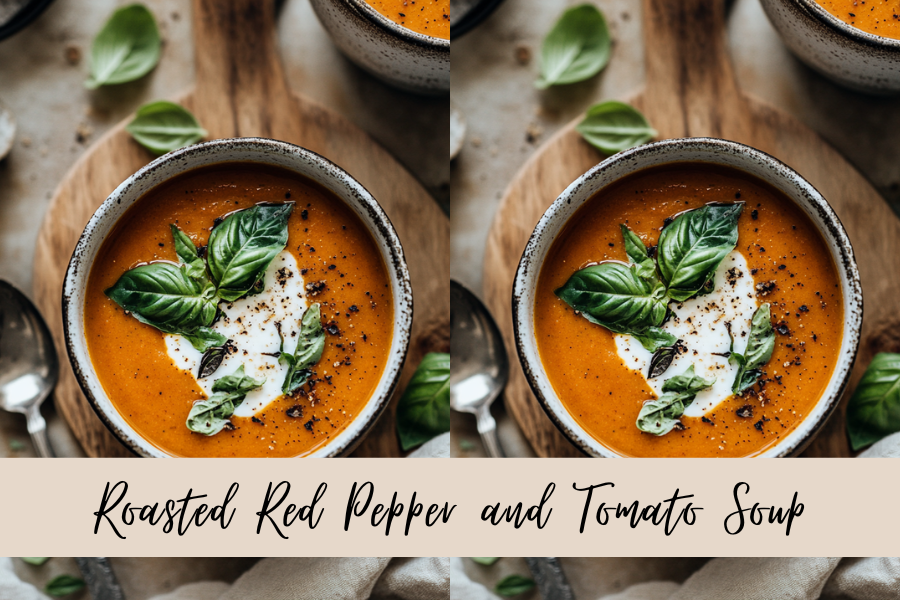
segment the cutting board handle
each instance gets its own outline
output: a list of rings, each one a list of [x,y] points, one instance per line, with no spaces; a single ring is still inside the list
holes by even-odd
[[[734,131],[731,126],[739,126],[746,117],[742,108],[742,97],[737,86],[725,39],[725,0],[643,0],[643,18],[646,70],[645,110],[654,115],[666,114],[667,118],[658,120],[666,124],[670,131],[660,131],[662,137],[682,137],[701,135],[721,135],[721,131]],[[723,121],[735,120],[724,126]]]
[[[276,45],[275,32],[275,2],[271,0],[193,0],[193,26],[195,53],[196,85],[192,107],[212,138],[257,136],[270,137],[277,131],[283,137],[294,130],[296,121],[288,112],[294,105]]]

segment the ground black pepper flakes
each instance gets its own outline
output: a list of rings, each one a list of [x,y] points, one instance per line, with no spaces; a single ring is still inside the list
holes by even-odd
[[[291,418],[302,418],[303,414],[303,407],[300,405],[294,405],[286,410],[286,415]]]
[[[736,415],[741,418],[753,418],[753,406],[748,404],[741,407],[736,410]]]

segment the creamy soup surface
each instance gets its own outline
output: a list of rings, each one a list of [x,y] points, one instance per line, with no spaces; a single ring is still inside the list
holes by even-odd
[[[330,191],[290,171],[255,164],[227,163],[190,171],[151,190],[126,211],[102,245],[90,272],[85,303],[85,327],[90,356],[99,380],[117,410],[140,435],[170,455],[198,457],[284,457],[308,454],[342,431],[359,414],[376,387],[387,362],[393,330],[392,297],[388,273],[374,239],[354,211]],[[232,341],[220,367],[210,377],[198,377],[202,354],[181,336],[166,334],[137,320],[104,294],[125,272],[141,264],[163,261],[177,262],[170,224],[176,224],[203,253],[213,227],[230,214],[262,204],[293,203],[286,246],[272,261],[264,277],[265,288],[258,294],[219,304],[220,315],[212,328]],[[326,346],[306,385],[289,397],[280,392],[287,368],[278,358],[280,326],[289,346],[299,327],[299,318],[315,302],[320,308]],[[249,393],[230,418],[233,427],[209,436],[190,431],[184,423],[195,401],[210,397],[215,381],[243,366],[247,375],[266,382]]]
[[[895,0],[816,0],[820,5],[833,15],[845,22],[865,32],[884,37],[896,39],[900,39],[900,4]]]
[[[449,39],[450,33],[450,0],[366,0],[366,2],[386,17],[412,31],[436,38]]]
[[[571,217],[549,250],[539,276],[535,304],[534,326],[539,354],[552,387],[570,414],[590,435],[615,452],[629,456],[676,457],[736,457],[757,455],[791,432],[816,404],[833,374],[842,339],[842,297],[837,270],[825,242],[807,215],[786,196],[753,176],[731,169],[691,163],[677,163],[638,172],[602,190]],[[620,224],[625,224],[641,238],[653,257],[662,228],[674,217],[709,204],[743,203],[736,246],[721,262],[709,294],[671,303],[663,330],[681,340],[678,354],[663,375],[651,378],[648,371],[652,355],[633,336],[617,334],[584,318],[555,294],[577,270],[605,261],[627,261]],[[703,390],[685,410],[679,428],[659,436],[640,431],[634,422],[646,401],[660,397],[665,381],[691,367],[716,384]],[[731,329],[735,352],[745,352],[753,312],[768,303],[775,336],[773,355],[763,367],[759,382],[738,396],[731,391],[739,366],[728,358]]]

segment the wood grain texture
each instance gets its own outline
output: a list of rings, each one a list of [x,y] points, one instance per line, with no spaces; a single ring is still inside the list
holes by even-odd
[[[859,266],[865,298],[865,314],[860,351],[847,391],[836,412],[805,452],[804,456],[851,456],[845,430],[846,402],[872,356],[879,351],[900,351],[900,320],[894,315],[893,304],[900,295],[900,222],[869,182],[819,136],[792,117],[740,92],[725,45],[724,3],[719,0],[643,0],[643,18],[647,73],[645,89],[628,100],[644,113],[663,138],[713,136],[741,142],[767,152],[794,168],[820,191],[838,214],[850,237]],[[506,190],[489,235],[484,265],[485,297],[504,334],[510,354],[515,357],[510,299],[515,269],[532,230],[544,211],[571,182],[604,158],[574,131],[574,121],[545,143],[522,168]],[[518,362],[514,360],[505,402],[539,456],[578,456],[578,452],[557,430],[532,394]]]
[[[425,352],[449,350],[449,221],[419,183],[385,150],[344,117],[289,90],[275,46],[273,3],[253,0],[193,0],[193,19],[197,79],[195,89],[176,99],[195,114],[213,138],[259,136],[289,141],[319,153],[344,168],[375,196],[391,220],[403,244],[410,271],[415,300],[415,314],[410,351],[398,388],[402,391]],[[104,199],[127,177],[154,158],[124,132],[125,120],[95,143],[70,170],[55,192],[38,236],[34,269],[34,296],[54,335],[60,355],[61,375],[55,396],[56,403],[89,457],[132,456],[106,429],[84,397],[69,366],[63,339],[61,288],[69,258],[87,221]],[[395,429],[396,397],[353,455],[357,456],[401,456]]]

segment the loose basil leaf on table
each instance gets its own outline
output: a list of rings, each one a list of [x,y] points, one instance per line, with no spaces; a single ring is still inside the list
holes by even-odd
[[[188,276],[186,265],[177,266],[167,262],[158,262],[139,266],[124,273],[112,287],[106,290],[105,294],[140,321],[166,333],[181,334],[198,332],[198,328],[211,326],[215,318],[217,309],[216,289],[210,284],[205,285]]]
[[[659,270],[667,287],[667,295],[674,300],[681,302],[693,296],[703,289],[706,283],[711,280],[722,261],[736,246],[738,238],[738,222],[744,203],[709,205],[681,214],[663,229],[659,239],[658,252],[658,262]]]
[[[878,353],[872,360],[849,401],[847,412],[847,429],[853,450],[858,450],[900,430],[900,354],[892,353]]]
[[[589,108],[583,120],[576,126],[576,130],[590,144],[605,154],[610,155],[644,144],[655,138],[659,134],[649,123],[644,115],[630,105],[616,101],[607,101],[593,106]]]
[[[490,566],[496,563],[499,559],[499,557],[471,557],[471,560],[479,564],[486,566]]]
[[[609,61],[612,43],[608,28],[603,15],[596,7],[586,4],[566,10],[545,38],[542,46],[541,55],[540,76],[534,85],[541,90],[554,85],[575,83],[590,78],[602,70]]]
[[[61,597],[73,594],[80,591],[85,588],[86,584],[82,579],[69,575],[64,574],[56,577],[49,581],[45,587],[44,592],[49,595],[55,597]]]
[[[751,320],[751,328],[746,348],[743,354],[733,351],[733,337],[729,358],[738,363],[739,369],[734,381],[732,388],[733,393],[738,394],[753,386],[762,374],[760,368],[770,360],[775,347],[775,336],[770,315],[770,305],[766,302],[756,310]]]
[[[494,592],[501,596],[508,597],[519,595],[527,592],[533,589],[536,585],[533,579],[519,575],[513,574],[502,579],[496,586]]]
[[[658,328],[665,320],[667,305],[664,287],[658,283],[654,284],[640,277],[636,265],[627,266],[617,262],[604,262],[576,271],[555,294],[585,318],[616,333],[627,334],[644,334],[642,341],[648,349],[655,348],[660,339],[658,335],[649,332],[650,327]],[[675,337],[669,336],[671,340],[664,338],[668,346],[675,342]]]
[[[695,374],[694,367],[692,364],[682,375],[672,377],[664,383],[662,389],[663,393],[658,399],[646,401],[640,411],[635,424],[641,431],[659,436],[669,433],[680,421],[686,407],[691,404],[698,393],[714,384],[716,379],[706,379]]]
[[[190,411],[185,424],[189,430],[208,436],[215,435],[224,429],[233,415],[235,408],[242,403],[247,393],[265,384],[265,379],[255,379],[245,374],[243,364],[232,375],[221,378],[214,383],[212,389],[213,393],[209,398],[195,402]]]
[[[320,304],[315,303],[306,310],[301,319],[301,324],[298,342],[293,353],[284,352],[284,339],[282,338],[279,354],[279,360],[287,363],[289,368],[282,386],[282,392],[288,395],[292,394],[306,383],[311,374],[310,367],[320,360],[324,350],[325,342],[325,336],[320,314]]]
[[[449,378],[450,370],[450,355],[446,353],[428,353],[422,360],[400,399],[397,409],[397,429],[402,449],[408,450],[450,430]]]
[[[146,7],[137,4],[117,9],[94,39],[91,52],[90,76],[85,83],[86,88],[93,89],[103,85],[124,83],[138,79],[153,69],[159,61],[161,46],[161,39],[154,16]]]
[[[285,248],[288,237],[288,218],[293,208],[293,203],[260,205],[228,215],[210,234],[207,253],[209,270],[217,286],[217,296],[227,301],[233,301],[248,293],[263,276],[271,261]]]
[[[40,566],[46,563],[51,558],[47,557],[21,557],[21,560],[26,563],[35,566]]]
[[[178,104],[167,101],[156,101],[143,105],[138,109],[135,117],[126,127],[126,131],[131,134],[138,143],[157,155],[161,155],[198,142],[209,134],[202,127],[193,114]]]

